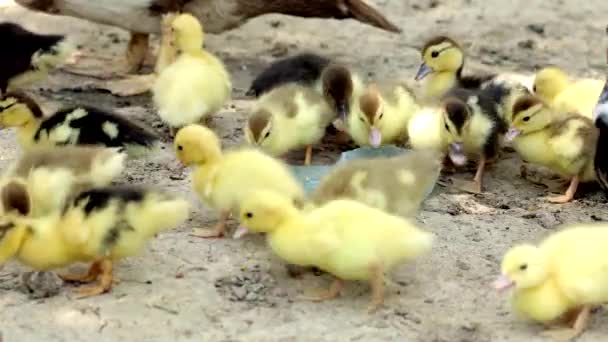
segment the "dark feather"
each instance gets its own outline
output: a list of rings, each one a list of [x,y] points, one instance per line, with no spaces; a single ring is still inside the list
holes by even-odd
[[[247,93],[248,96],[254,96],[258,97],[272,89],[280,85],[288,83],[297,83],[305,85],[311,85],[319,79],[322,71],[331,61],[327,58],[311,53],[303,53],[297,55],[279,60],[271,64],[254,79]]]
[[[85,214],[89,214],[93,211],[103,209],[109,204],[112,199],[115,199],[125,204],[132,202],[142,202],[146,194],[146,190],[142,187],[121,185],[119,186],[114,186],[102,187],[84,191],[77,195],[72,202],[72,206],[76,207],[80,205],[85,201],[87,201],[83,209]]]
[[[3,45],[3,50],[0,56],[0,90],[5,93],[10,79],[29,70],[32,70],[31,59],[34,54],[39,50],[46,51],[52,51],[53,47],[65,38],[61,35],[42,35],[31,32],[16,24],[6,22],[0,24],[0,39]]]
[[[594,161],[594,165],[597,178],[600,185],[605,192],[608,193],[608,153],[607,155],[608,147],[608,124],[604,115],[600,116],[600,113],[596,113],[595,125],[599,130],[599,136],[597,141]],[[603,104],[608,103],[608,78],[598,101],[598,104]]]
[[[145,147],[150,147],[159,140],[158,136],[150,129],[144,126],[131,121],[117,114],[109,113],[95,108],[87,107],[80,107],[62,110],[49,117],[42,122],[38,131],[35,136],[35,140],[39,139],[42,132],[45,131],[49,132],[66,121],[68,115],[79,108],[84,109],[88,114],[85,116],[77,119],[73,119],[70,123],[70,127],[74,129],[81,129],[76,144],[81,145],[104,145],[108,147],[123,147],[127,145],[137,145]],[[118,134],[115,138],[112,138],[103,131],[102,126],[105,122],[111,122],[117,126]],[[68,144],[67,140],[64,144]]]

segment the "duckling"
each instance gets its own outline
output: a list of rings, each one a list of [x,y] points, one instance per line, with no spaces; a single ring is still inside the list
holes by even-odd
[[[259,99],[245,129],[245,135],[248,143],[259,146],[273,156],[280,156],[293,149],[306,146],[305,165],[310,165],[312,157],[312,145],[318,143],[323,137],[327,127],[336,119],[336,114],[329,106],[322,96],[312,89],[295,84],[286,84],[271,90]]]
[[[157,148],[160,142],[158,136],[150,129],[140,124],[113,113],[90,107],[80,107],[63,109],[49,116],[45,117],[39,105],[31,98],[23,93],[12,92],[5,95],[0,101],[0,127],[4,128],[11,127],[17,127],[17,139],[22,148],[28,150],[36,146],[77,145],[102,145],[108,147],[117,147],[126,148],[130,156],[137,156]]]
[[[525,161],[544,166],[561,175],[570,179],[570,184],[564,195],[546,198],[550,203],[565,203],[572,200],[580,182],[588,182],[596,180],[594,168],[594,161],[599,132],[590,119],[575,113],[556,113],[545,103],[537,97],[533,96],[521,97],[515,104],[513,111],[514,115],[512,124],[506,136],[507,140]]]
[[[346,65],[342,64],[332,63],[323,70],[321,77],[315,88],[323,94],[331,107],[334,108],[338,116],[338,120],[333,124],[337,129],[341,131],[347,130],[348,121],[351,113],[357,116],[360,112],[359,105],[359,99],[364,89],[364,84],[360,76],[356,73],[350,70]]]
[[[289,263],[300,266],[315,266],[334,275],[336,278],[329,291],[313,299],[319,301],[335,298],[343,287],[343,280],[369,280],[372,288],[372,301],[369,308],[372,312],[382,304],[384,297],[384,274],[403,262],[410,260],[429,251],[433,241],[433,235],[420,229],[412,222],[397,216],[390,215],[382,211],[351,200],[339,200],[331,201],[318,208],[303,212],[296,208],[290,198],[271,190],[259,190],[250,194],[241,206],[240,219],[243,225],[234,236],[238,238],[249,231],[266,233],[269,246],[280,257]]]
[[[605,246],[608,241],[608,228],[604,222],[595,224],[577,224],[558,227],[559,231],[551,235],[538,245],[522,244],[511,248],[504,256],[501,267],[501,275],[494,284],[495,288],[502,291],[513,288],[512,305],[517,312],[530,319],[549,324],[570,313],[575,313],[572,327],[568,329],[549,330],[543,333],[563,341],[572,339],[578,336],[584,331],[593,306],[604,304],[608,299],[608,271]]]
[[[191,14],[205,24],[206,31],[212,34],[217,34],[241,26],[250,19],[266,14],[275,13],[304,17],[347,19],[354,19],[390,32],[398,33],[402,30],[391,22],[377,10],[367,4],[362,0],[337,0],[321,1],[283,0],[279,2],[270,2],[264,0],[129,0],[118,2],[114,0],[102,0],[93,2],[86,0],[16,0],[17,3],[29,9],[55,15],[67,15],[103,24],[116,26],[131,32],[131,37],[128,47],[126,61],[117,62],[109,62],[109,58],[81,54],[81,58],[87,57],[100,60],[105,64],[121,64],[109,77],[137,71],[143,65],[149,46],[149,35],[161,33],[161,17],[167,13],[178,12]],[[137,89],[126,89],[124,84],[110,84],[103,87],[118,95],[131,95],[149,90],[144,87]],[[75,66],[72,71],[83,74],[100,74],[99,70],[93,71]]]
[[[77,262],[93,262],[87,274],[66,274],[61,276],[64,280],[85,283],[93,282],[100,278],[99,285],[80,289],[80,297],[96,296],[111,290],[113,279],[112,273],[114,261],[139,253],[147,241],[158,233],[183,223],[189,217],[189,202],[155,190],[129,186],[117,186],[93,189],[81,193],[68,203],[63,210],[58,210],[46,216],[35,218],[5,216],[0,246],[0,265],[13,256],[22,263],[37,270],[50,270],[67,266]],[[28,198],[27,188],[13,189],[12,196],[2,196],[4,207],[23,207],[23,200]]]
[[[63,35],[48,35],[38,34],[25,29],[19,25],[12,23],[5,22],[0,24],[0,36],[2,40],[3,48],[3,52],[0,58],[0,92],[5,95],[7,91],[17,90],[16,89],[45,78],[48,73],[62,63],[66,61],[75,48],[73,44]]]
[[[321,77],[322,72],[330,64],[330,59],[310,52],[307,52],[280,59],[272,63],[257,76],[252,82],[246,94],[248,96],[259,97],[274,88],[287,83],[296,83],[312,87]]]
[[[256,149],[242,148],[222,153],[220,141],[214,132],[202,125],[188,125],[178,131],[174,141],[175,151],[179,160],[186,166],[194,166],[192,181],[195,190],[204,202],[215,209],[220,211],[220,220],[213,230],[195,229],[194,236],[206,238],[219,237],[223,236],[227,220],[232,212],[237,213],[244,198],[251,191],[260,188],[276,190],[295,201],[304,203],[304,190],[284,164],[277,160]]]
[[[402,155],[388,158],[358,159],[339,164],[323,177],[311,196],[311,201],[317,205],[322,205],[332,200],[346,198],[356,200],[394,215],[405,217],[415,217],[424,199],[429,193],[438,179],[441,167],[442,154],[434,150],[413,150]]]
[[[590,118],[592,117],[593,110],[602,91],[604,84],[602,80],[587,79],[579,80],[575,82],[570,81],[566,73],[556,67],[547,67],[539,71],[535,77],[534,86],[534,90],[535,94],[544,101],[552,106],[554,110],[562,112],[575,112]]]
[[[407,138],[407,127],[409,120],[412,116],[419,108],[415,98],[411,90],[406,86],[400,83],[392,83],[376,84],[371,84],[359,97],[359,105],[360,111],[359,115],[350,115],[347,120],[347,130],[355,142],[360,146],[367,146],[378,147],[383,144],[390,144]]]
[[[230,76],[221,60],[203,49],[204,39],[204,33],[200,22],[193,16],[189,14],[182,14],[172,19],[168,19],[173,31],[176,46],[179,51],[179,55],[175,61],[160,71],[153,88],[153,100],[157,108],[160,118],[172,128],[172,135],[175,133],[173,129],[199,122],[210,114],[218,112],[230,97],[232,88]]]
[[[40,216],[62,208],[64,204],[65,196],[79,192],[94,187],[108,186],[123,171],[126,154],[121,152],[116,148],[109,148],[93,146],[58,146],[56,147],[42,147],[33,149],[26,152],[15,162],[11,164],[2,177],[9,182],[15,181],[14,178],[23,179],[29,187],[32,201],[31,215]],[[65,182],[61,179],[57,181],[53,181],[52,177],[67,178]],[[66,174],[59,174],[53,170],[65,170]],[[49,193],[55,194],[49,197]]]
[[[462,75],[465,59],[465,55],[463,50],[457,42],[450,38],[445,36],[437,36],[427,41],[424,45],[421,51],[422,62],[415,77],[416,82],[427,78],[423,86],[421,99],[422,98],[426,101],[433,101],[440,98],[450,90],[454,88],[476,89],[480,88],[482,84],[492,79],[496,75],[486,75],[464,76]]]
[[[594,165],[597,179],[604,191],[608,191],[608,159],[604,157],[603,151],[604,146],[608,146],[608,77],[607,79],[594,111],[594,123],[598,130],[598,139],[596,147],[596,151],[594,161]]]
[[[499,114],[498,107],[493,98],[488,97],[486,93],[463,89],[454,89],[448,94],[443,102],[444,124],[445,133],[449,142],[449,150],[448,155],[451,161],[457,166],[463,166],[469,158],[477,158],[477,169],[472,186],[469,191],[477,193],[482,192],[482,182],[486,163],[498,155],[501,137],[506,131],[506,124]]]

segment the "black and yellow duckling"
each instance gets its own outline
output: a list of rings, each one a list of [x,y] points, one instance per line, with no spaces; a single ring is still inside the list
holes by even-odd
[[[608,149],[608,77],[607,79],[594,111],[594,125],[598,128],[599,132],[594,163],[597,179],[604,191],[608,192],[608,159],[604,150]]]
[[[154,150],[159,142],[159,137],[150,129],[140,124],[116,114],[89,107],[78,107],[61,110],[49,116],[44,115],[39,105],[30,97],[22,93],[12,92],[2,97],[0,101],[0,128],[17,127],[17,139],[20,146],[26,150],[38,146],[71,145],[102,145],[108,147],[124,147],[131,156],[136,156]]]
[[[0,90],[4,95],[8,91],[24,86],[44,78],[52,70],[67,59],[74,47],[63,35],[52,35],[38,34],[27,30],[19,25],[12,23],[5,22],[0,24],[0,37],[3,47],[0,57]]]
[[[421,51],[422,62],[415,77],[416,82],[426,79],[422,89],[421,99],[431,101],[441,98],[444,95],[451,89],[456,88],[477,89],[485,82],[491,80],[496,75],[469,75],[465,76],[462,74],[465,61],[465,54],[463,48],[454,40],[446,36],[437,36],[427,41],[424,45]]]

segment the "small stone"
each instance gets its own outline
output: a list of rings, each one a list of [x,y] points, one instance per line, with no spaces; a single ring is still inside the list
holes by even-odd
[[[540,35],[544,35],[545,31],[544,25],[542,24],[529,24],[528,26],[527,24],[527,29],[531,31]]]
[[[258,296],[257,294],[253,292],[250,292],[245,296],[245,300],[249,302],[253,302],[258,301]]]
[[[283,26],[283,22],[279,20],[273,20],[270,22],[270,26],[273,28],[278,28],[282,26]]]
[[[234,296],[237,300],[243,300],[246,298],[247,294],[247,292],[245,288],[241,287],[233,287],[232,291]]]
[[[525,40],[518,42],[518,46],[523,49],[534,49],[535,45],[534,41],[530,39],[526,39],[528,40]]]

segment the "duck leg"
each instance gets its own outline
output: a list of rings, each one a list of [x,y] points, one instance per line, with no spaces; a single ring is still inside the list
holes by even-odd
[[[571,179],[570,184],[564,195],[547,197],[547,200],[552,203],[562,204],[565,203],[572,201],[573,199],[579,184],[579,178],[580,177],[576,176]]]
[[[370,274],[371,276],[370,281],[372,292],[372,300],[368,308],[368,312],[371,313],[375,312],[382,305],[384,301],[385,286],[384,285],[384,272],[383,268],[379,265],[372,265],[370,268]]]
[[[306,299],[311,301],[318,302],[324,301],[336,298],[340,293],[344,285],[344,281],[342,279],[336,278],[333,282],[328,290],[321,290],[315,295],[311,296],[307,296]]]
[[[91,265],[87,273],[79,274],[75,274],[71,273],[65,274],[59,274],[58,276],[65,281],[69,282],[73,282],[88,283],[96,281],[98,277],[102,272],[101,263],[100,261],[94,261]]]
[[[101,274],[101,278],[99,284],[92,286],[86,287],[79,290],[78,298],[84,298],[88,297],[95,296],[108,292],[111,288],[113,283],[113,265],[111,260],[107,259],[102,259],[99,263]]]
[[[459,181],[461,182],[455,182],[455,185],[462,190],[472,193],[477,193],[477,194],[482,192],[482,187],[483,175],[485,170],[486,160],[485,155],[482,154],[478,162],[475,176],[472,182],[465,181],[467,182]]]
[[[586,329],[590,315],[591,311],[591,306],[587,305],[582,307],[577,316],[572,328],[562,329],[547,330],[542,333],[543,336],[549,337],[559,342],[564,342],[569,341],[579,336]]]
[[[312,145],[308,145],[307,147],[306,145],[305,158],[304,165],[308,166],[309,165],[311,164],[312,154]]]
[[[226,221],[227,221],[230,215],[230,211],[225,210],[221,212],[219,221],[216,225],[212,230],[204,229],[194,229],[194,232],[189,235],[202,238],[220,238],[224,236],[225,229],[226,225]]]

